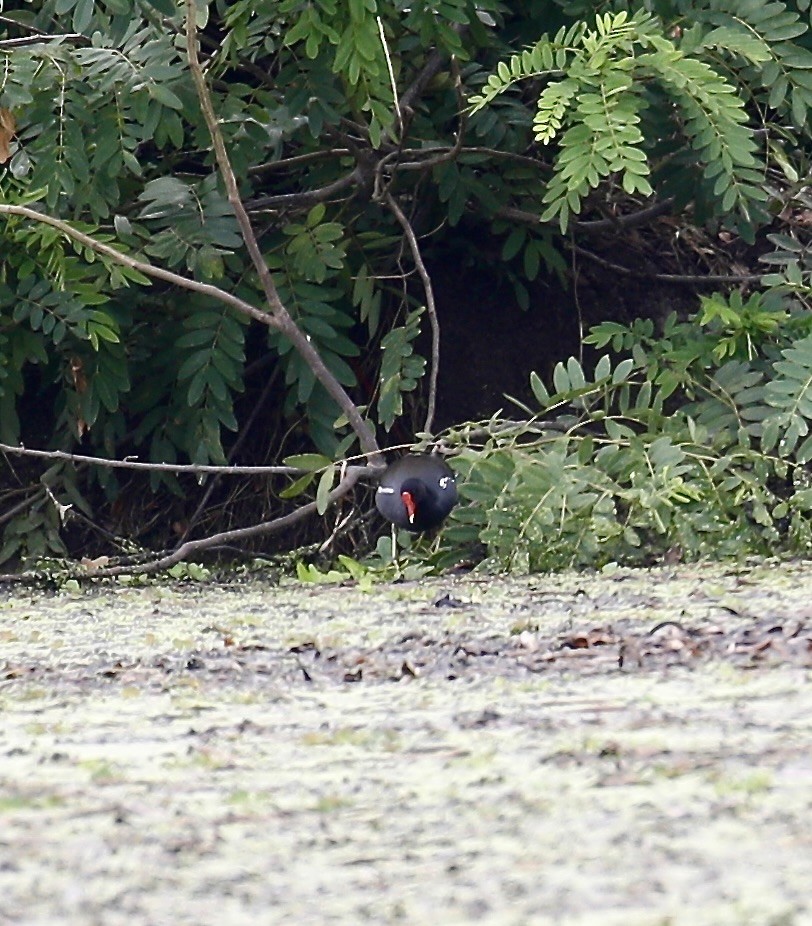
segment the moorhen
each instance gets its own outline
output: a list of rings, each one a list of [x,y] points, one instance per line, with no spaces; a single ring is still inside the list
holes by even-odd
[[[424,454],[410,454],[399,459],[386,468],[376,492],[376,506],[382,515],[397,526],[413,532],[427,531],[439,526],[457,502],[458,496],[454,473],[440,457]]]

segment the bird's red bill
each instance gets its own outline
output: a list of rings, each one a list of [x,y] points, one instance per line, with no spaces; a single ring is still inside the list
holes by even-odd
[[[408,515],[409,522],[413,523],[416,512],[416,505],[413,497],[410,492],[405,491],[400,494]]]

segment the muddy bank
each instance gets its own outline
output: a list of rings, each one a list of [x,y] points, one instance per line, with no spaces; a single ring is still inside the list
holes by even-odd
[[[93,924],[334,923],[790,924],[811,922],[812,700],[809,683],[812,660],[812,567],[766,564],[748,569],[701,567],[513,580],[462,578],[377,587],[367,594],[352,588],[282,586],[255,581],[224,588],[110,587],[73,596],[12,592],[0,597],[0,805],[0,922]]]

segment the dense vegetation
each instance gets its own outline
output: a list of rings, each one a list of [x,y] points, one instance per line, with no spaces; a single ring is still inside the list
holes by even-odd
[[[295,0],[177,5],[171,0],[44,0],[0,13],[0,438],[5,444],[165,463],[278,463],[292,454],[305,475],[245,476],[238,482],[178,472],[128,470],[7,455],[3,470],[0,560],[35,562],[47,554],[127,552],[130,542],[167,550],[189,538],[280,516],[312,491],[319,513],[336,497],[337,460],[376,449],[357,408],[383,446],[431,433],[445,305],[436,305],[426,258],[439,261],[463,240],[470,260],[493,259],[519,305],[533,312],[532,283],[543,274],[567,275],[568,256],[587,237],[610,229],[617,238],[671,213],[710,241],[753,243],[770,266],[759,287],[741,295],[734,283],[698,304],[693,319],[598,323],[584,344],[605,360],[563,359],[551,380],[532,379],[537,406],[518,410],[515,423],[499,419],[457,427],[442,437],[467,479],[464,505],[444,538],[440,563],[483,549],[492,563],[519,569],[633,560],[809,547],[812,346],[806,301],[809,291],[806,179],[812,80],[809,4],[722,0],[596,4],[577,0],[443,0],[431,6],[371,0]],[[207,91],[201,92],[187,54],[187,15],[192,12]],[[231,171],[254,232],[248,236],[228,192]],[[366,538],[367,524],[341,518],[355,543]]]

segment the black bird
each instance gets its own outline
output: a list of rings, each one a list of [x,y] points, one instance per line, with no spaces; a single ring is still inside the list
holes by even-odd
[[[403,457],[391,464],[384,472],[376,492],[376,506],[382,515],[397,526],[413,532],[427,531],[439,526],[457,502],[458,496],[454,473],[440,457],[426,454],[412,454]]]

